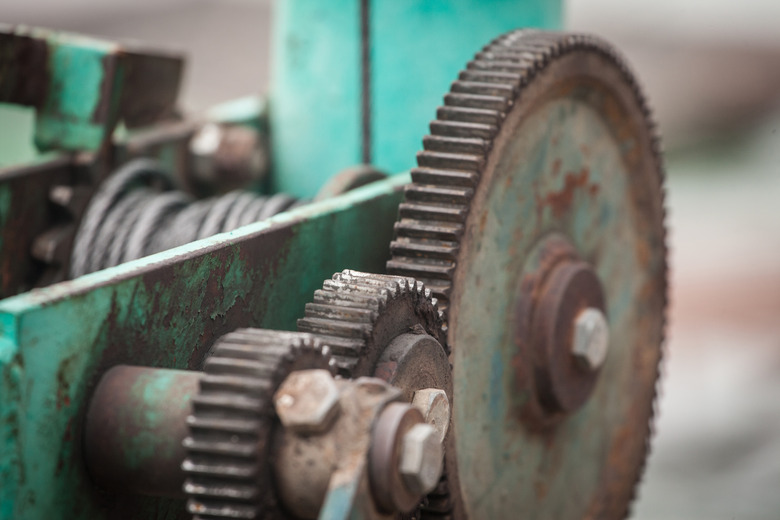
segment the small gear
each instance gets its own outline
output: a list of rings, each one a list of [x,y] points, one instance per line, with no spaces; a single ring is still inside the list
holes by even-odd
[[[254,329],[240,329],[221,337],[205,364],[199,392],[193,399],[193,409],[188,419],[189,435],[183,442],[187,455],[182,467],[187,476],[184,489],[189,499],[187,509],[196,519],[257,518],[277,508],[276,500],[271,491],[268,455],[271,434],[275,418],[272,399],[277,388],[292,371],[310,369],[332,369],[333,363],[323,342],[310,334]]]
[[[401,334],[412,332],[431,335],[446,349],[446,344],[441,325],[441,317],[436,300],[420,281],[406,277],[365,273],[349,270],[344,270],[323,283],[323,288],[314,293],[314,302],[306,305],[304,318],[298,320],[298,331],[316,334],[330,349],[340,374],[346,377],[371,376],[377,360],[390,341]]]

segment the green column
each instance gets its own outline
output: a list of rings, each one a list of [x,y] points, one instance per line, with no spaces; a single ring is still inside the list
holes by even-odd
[[[562,16],[562,0],[369,0],[371,44],[371,134],[372,162],[381,169],[394,173],[411,168],[429,121],[435,118],[435,111],[458,72],[481,46],[499,34],[520,27],[559,28]],[[276,6],[270,115],[275,182],[273,188],[303,196],[312,196],[325,181],[339,171],[361,161],[361,135],[360,0],[280,0]]]

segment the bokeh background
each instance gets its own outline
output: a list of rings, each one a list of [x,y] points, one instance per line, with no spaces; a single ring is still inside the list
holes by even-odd
[[[569,0],[565,26],[605,36],[625,52],[642,81],[657,114],[666,149],[669,239],[671,248],[671,302],[665,374],[653,450],[633,517],[642,520],[777,520],[780,516],[780,0],[655,0],[641,3],[623,0]],[[265,91],[268,83],[271,0],[2,0],[1,21],[49,27],[185,51],[190,58],[182,99],[186,111],[199,112],[220,101]]]

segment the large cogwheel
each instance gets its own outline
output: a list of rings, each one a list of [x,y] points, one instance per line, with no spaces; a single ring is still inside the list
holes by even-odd
[[[647,454],[664,330],[667,280],[662,162],[651,114],[634,76],[614,48],[592,36],[536,31],[513,31],[498,38],[478,52],[452,85],[430,128],[400,208],[388,273],[420,279],[437,299],[453,367],[453,425],[446,454],[455,518],[504,518],[521,512],[526,518],[619,518],[626,515]],[[607,328],[609,350],[582,361],[572,351],[588,333],[578,333],[585,309]]]
[[[224,336],[217,342],[205,364],[199,392],[193,399],[193,410],[188,419],[189,435],[183,442],[188,455],[182,466],[186,474],[185,491],[189,498],[187,507],[196,519],[245,518],[267,518],[279,515],[278,503],[272,491],[269,454],[271,433],[275,418],[272,400],[274,392],[291,371],[308,369],[332,369],[333,365],[321,340],[307,334],[256,329],[241,329]]]

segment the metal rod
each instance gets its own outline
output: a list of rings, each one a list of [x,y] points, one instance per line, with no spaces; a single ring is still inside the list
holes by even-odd
[[[84,444],[85,459],[89,473],[95,483],[102,488],[117,492],[172,497],[183,497],[184,474],[180,467],[186,455],[182,443],[188,432],[186,419],[190,412],[192,396],[197,392],[201,376],[200,372],[127,366],[120,365],[109,370],[101,379],[92,397],[86,417]]]
[[[362,134],[362,160],[363,164],[371,164],[371,158],[371,56],[370,21],[370,0],[361,0],[360,6],[361,38],[361,112]]]

